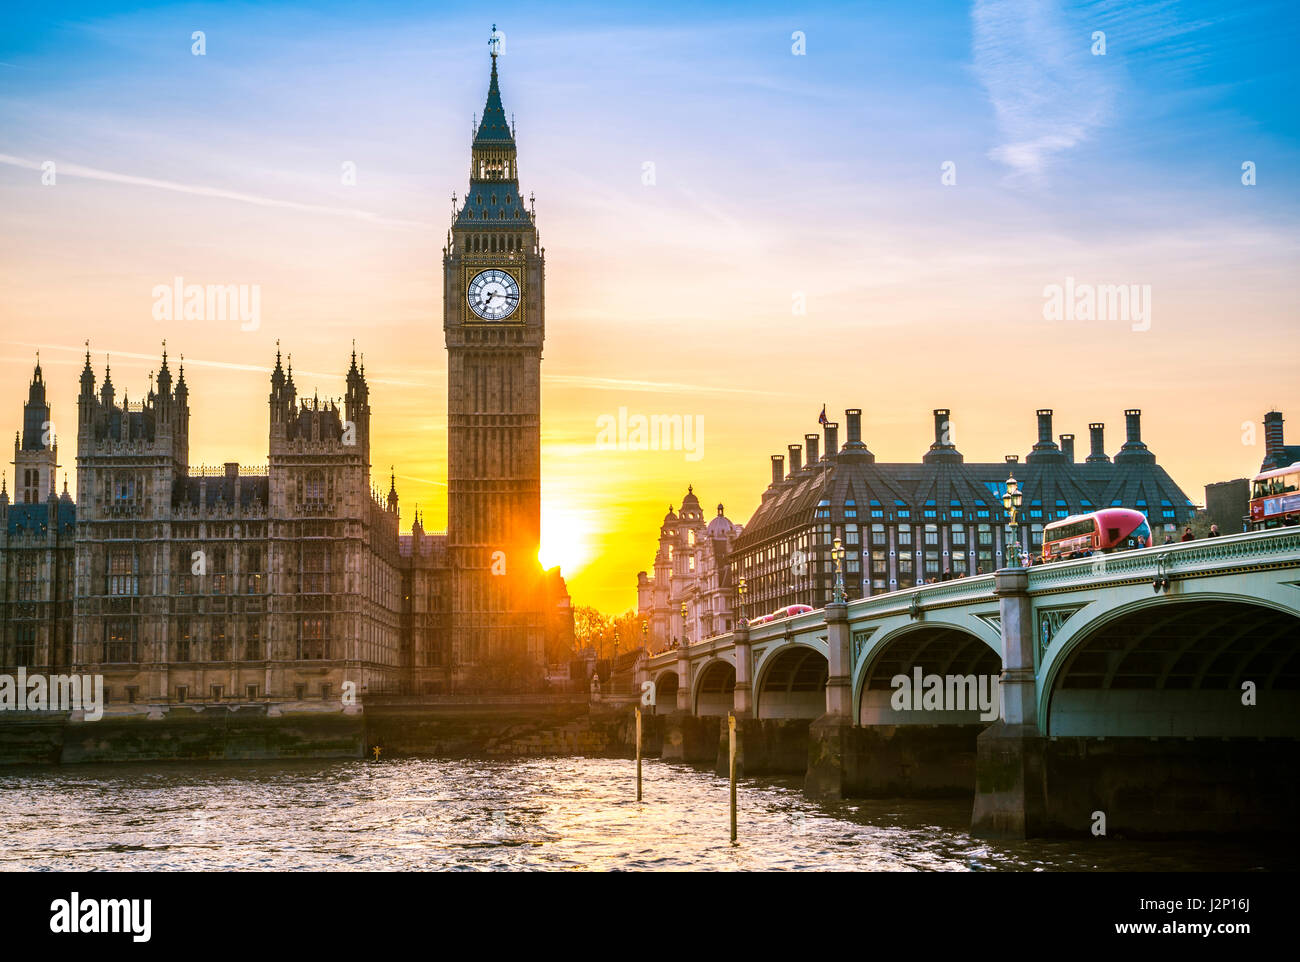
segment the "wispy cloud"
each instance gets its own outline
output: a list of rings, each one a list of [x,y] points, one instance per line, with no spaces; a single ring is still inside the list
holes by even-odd
[[[1108,120],[1114,97],[1113,86],[1101,70],[1104,58],[1091,55],[1091,30],[1069,23],[1057,3],[1034,0],[976,0],[972,9],[974,68],[992,103],[1003,142],[990,151],[990,157],[1012,168],[1018,175],[1040,176],[1053,156],[1076,146]]]
[[[224,189],[102,170],[57,160],[55,170],[57,176],[68,176],[162,190],[233,201],[260,206],[294,210],[310,213],[348,217],[374,224],[412,229],[431,230],[431,225],[421,222],[383,217],[372,212],[356,209],[304,203],[273,198]],[[7,154],[0,154],[0,163],[29,170],[42,170],[44,161],[35,161]]]

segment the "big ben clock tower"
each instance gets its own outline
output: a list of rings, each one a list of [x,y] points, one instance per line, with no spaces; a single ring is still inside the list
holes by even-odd
[[[460,669],[506,658],[542,663],[545,621],[543,573],[538,558],[540,539],[540,367],[544,330],[544,258],[533,217],[520,193],[514,136],[502,104],[497,71],[499,40],[494,26],[490,42],[491,72],[487,102],[473,141],[469,189],[455,217],[444,252],[444,327],[448,358],[448,565],[452,568],[451,635],[453,660]]]

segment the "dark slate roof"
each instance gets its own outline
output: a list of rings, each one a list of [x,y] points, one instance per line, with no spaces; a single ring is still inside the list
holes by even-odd
[[[489,90],[482,118],[474,139],[474,146],[514,145],[514,139],[505,114],[500,93],[496,63],[496,57],[493,56]]]
[[[196,508],[200,506],[201,482],[206,482],[206,499],[202,507],[208,508],[220,504],[228,505],[237,502],[242,507],[249,507],[255,500],[264,505],[269,501],[269,478],[265,476],[228,476],[202,478],[188,477],[179,480],[173,487],[173,504],[189,504]]]
[[[1144,506],[1154,522],[1165,523],[1160,512],[1167,500],[1176,513],[1172,523],[1186,522],[1194,505],[1152,457],[1088,464],[1069,461],[1064,455],[1035,458],[1027,463],[965,463],[955,457],[909,464],[875,462],[865,455],[842,455],[833,459],[824,458],[813,468],[805,467],[769,489],[734,546],[733,555],[780,535],[823,521],[839,525],[847,520],[862,525],[900,520],[900,510],[911,512],[905,519],[914,524],[951,522],[957,508],[964,523],[992,523],[1004,520],[1001,499],[1009,475],[1016,477],[1023,495],[1022,523],[1045,523],[1060,517],[1100,509],[1117,500],[1125,507]],[[845,518],[844,505],[851,497],[856,504],[856,518]],[[818,503],[825,500],[830,510],[829,517],[816,518]],[[871,518],[873,507],[883,512],[883,517]],[[1043,515],[1036,519],[1030,512],[1037,508]],[[925,517],[925,510],[934,510],[934,517]],[[987,509],[987,518],[977,514]]]
[[[47,532],[49,521],[49,502],[36,504],[15,504],[8,507],[7,532],[11,535],[22,533],[43,534]],[[58,524],[63,532],[70,533],[75,529],[76,515],[75,504],[70,501],[57,501],[55,516]]]
[[[474,182],[457,217],[456,226],[496,226],[508,228],[531,226],[532,222],[528,211],[522,201],[517,181],[511,180]]]

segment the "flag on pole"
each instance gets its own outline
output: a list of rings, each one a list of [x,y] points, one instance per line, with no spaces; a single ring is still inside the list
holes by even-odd
[[[818,420],[820,425],[824,426],[830,424],[826,414],[826,407],[824,403],[820,416]]]

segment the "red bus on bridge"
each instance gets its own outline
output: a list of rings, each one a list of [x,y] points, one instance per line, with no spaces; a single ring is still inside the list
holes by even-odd
[[[1147,518],[1140,512],[1123,508],[1108,508],[1087,514],[1072,516],[1046,525],[1043,532],[1042,559],[1044,563],[1101,552],[1111,552],[1150,545],[1151,531]]]
[[[1300,522],[1300,461],[1286,467],[1260,473],[1252,479],[1249,506],[1249,523],[1253,531]]]

